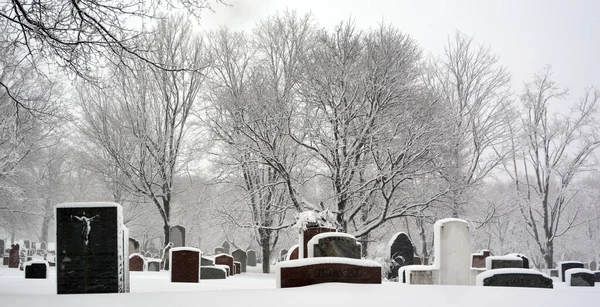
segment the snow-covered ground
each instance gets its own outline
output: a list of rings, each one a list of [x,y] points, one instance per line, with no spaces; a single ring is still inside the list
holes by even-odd
[[[51,267],[49,279],[41,280],[25,279],[22,271],[0,266],[0,306],[89,307],[120,307],[143,306],[177,307],[196,306],[204,307],[227,306],[285,307],[292,306],[312,307],[355,306],[408,306],[412,307],[441,306],[511,307],[524,306],[562,307],[584,305],[597,307],[600,303],[600,284],[594,288],[569,288],[556,281],[554,289],[503,288],[465,286],[440,286],[408,285],[386,282],[380,285],[364,285],[333,283],[298,288],[276,289],[275,275],[259,273],[260,268],[249,268],[251,272],[233,276],[225,280],[203,280],[197,284],[169,283],[168,272],[131,272],[131,294],[55,295],[55,269]]]

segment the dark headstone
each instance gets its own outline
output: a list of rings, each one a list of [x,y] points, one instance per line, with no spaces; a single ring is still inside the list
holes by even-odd
[[[235,275],[235,271],[234,260],[232,256],[225,254],[220,254],[216,256],[215,257],[215,265],[226,265],[229,267],[229,271],[230,275]]]
[[[5,253],[5,244],[4,240],[1,240],[0,238],[0,258],[3,258]]]
[[[241,274],[242,272],[241,267],[242,269],[242,264],[238,261],[234,261],[235,270],[235,274]]]
[[[523,261],[521,258],[512,256],[491,256],[486,259],[486,269],[490,270],[491,269],[517,268],[522,269],[523,267]]]
[[[2,265],[7,266],[8,266],[9,262],[9,256],[4,256],[3,259]]]
[[[600,271],[594,271],[595,277],[595,282],[600,282]]]
[[[29,249],[31,248],[31,244],[29,240],[24,240],[24,247],[25,249]]]
[[[226,254],[230,254],[230,243],[226,241],[224,241],[222,245],[223,251]]]
[[[586,269],[585,271],[579,271],[578,269],[574,269],[575,272],[571,272],[567,271],[566,274],[570,274],[570,286],[575,287],[594,287],[595,285],[595,274],[591,271]]]
[[[26,263],[24,268],[25,274],[25,278],[28,279],[47,279],[48,263],[45,261],[37,261],[30,263]]]
[[[223,247],[216,247],[214,250],[214,254],[216,255],[220,254],[225,253],[225,251]]]
[[[558,269],[550,269],[549,274],[550,272],[550,277],[559,277]]]
[[[256,267],[257,263],[257,256],[255,251],[253,250],[248,250],[247,253],[247,265],[252,267]]]
[[[19,268],[20,258],[20,248],[19,244],[12,244],[11,248],[9,252],[9,256],[8,267],[11,268]]]
[[[124,234],[122,222],[122,211],[121,206],[115,203],[76,203],[72,204],[63,204],[56,206],[56,240],[57,294],[97,293],[123,293],[127,291],[124,253]]]
[[[281,250],[280,254],[279,261],[285,261],[288,253],[288,250],[286,249],[282,249],[284,250]]]
[[[213,259],[207,258],[203,256],[201,258],[201,266],[214,266],[215,264]]]
[[[390,259],[397,263],[399,267],[410,265],[414,265],[414,247],[412,242],[408,236],[403,232],[399,232],[393,236],[389,244],[390,248]]]
[[[422,262],[420,257],[415,256],[413,259],[413,264],[416,265],[422,265]]]
[[[473,254],[472,253],[472,258],[471,267],[474,268],[480,268],[485,269],[486,267],[486,263],[485,259],[490,256],[490,251],[488,250],[484,250],[479,253]]]
[[[140,253],[140,246],[139,241],[133,238],[129,238],[129,247],[128,245],[129,255]]]
[[[547,277],[540,273],[504,273],[500,270],[501,273],[495,273],[491,276],[483,279],[483,286],[510,287],[519,287],[542,288],[546,288],[553,289],[553,283],[552,279]]]
[[[299,259],[299,246],[296,245],[296,246],[292,248],[290,252],[288,252],[288,256],[289,260],[294,260]]]
[[[584,266],[583,262],[571,261],[567,262],[563,262],[559,263],[559,268],[558,266],[559,272],[559,276],[562,282],[565,282],[565,276],[566,278],[565,272],[566,270],[574,268],[584,268]]]
[[[129,256],[129,271],[144,271],[144,259],[141,255],[136,253]]]
[[[200,250],[193,248],[180,247],[171,249],[170,253],[171,263],[171,282],[179,282],[198,283],[200,275]]]
[[[150,271],[156,272],[160,271],[160,261],[155,260],[151,260],[147,262],[148,269],[147,267],[148,271]]]
[[[317,243],[312,246],[313,253],[312,254],[313,257],[338,257],[360,259],[361,257],[361,245],[357,242],[355,238],[349,235],[341,233],[334,233],[334,235],[321,237],[313,237],[308,246],[309,250],[311,249],[311,242]]]
[[[240,249],[237,249],[231,253],[234,259],[234,261],[240,262],[241,268],[241,272],[239,273],[245,273],[247,270],[247,256],[246,252]],[[236,273],[238,273],[237,270]]]
[[[178,225],[170,227],[169,234],[170,242],[174,243],[173,244],[173,247],[182,247],[186,246],[185,243],[185,229],[183,226]]]
[[[226,279],[227,275],[227,274],[226,270],[219,267],[211,266],[202,266],[200,267],[201,273],[200,278],[203,279]]]
[[[365,266],[343,263],[318,263],[316,264],[310,264],[299,266],[283,266],[278,268],[277,277],[278,287],[283,288],[294,287],[298,287],[323,283],[335,282],[369,284],[381,284],[381,266]]]
[[[308,249],[307,245],[310,240],[316,235],[320,234],[321,233],[336,232],[336,230],[334,229],[319,227],[316,227],[312,228],[308,228],[302,232],[303,255],[302,258],[308,258]],[[298,258],[300,258],[300,254],[299,253]]]

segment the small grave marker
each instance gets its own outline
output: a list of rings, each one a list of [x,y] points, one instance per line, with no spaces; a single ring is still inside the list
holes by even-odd
[[[565,281],[567,286],[576,287],[595,287],[595,274],[591,270],[579,268],[573,268],[565,271],[565,276],[566,274]]]
[[[201,266],[200,269],[201,269],[201,273],[200,278],[203,279],[226,279],[227,275],[227,271],[223,268],[222,267],[210,266]]]
[[[495,269],[480,273],[476,278],[477,286],[513,287],[544,288],[553,289],[553,282],[551,278],[546,275],[534,270],[519,268],[513,268],[511,269]]]
[[[201,253],[199,249],[188,247],[175,247],[170,249],[170,258],[171,262],[170,267],[170,278],[171,282],[175,282],[198,283],[200,276],[200,255]]]
[[[240,249],[237,249],[231,253],[235,261],[239,262],[241,267],[241,272],[239,273],[245,273],[247,270],[247,256],[246,252]],[[236,273],[238,273],[237,270]]]
[[[48,275],[48,269],[49,265],[47,261],[43,260],[34,260],[24,264],[25,278],[28,279],[46,279]]]
[[[257,263],[257,256],[255,251],[251,249],[247,251],[247,266],[256,267]]]
[[[566,270],[575,268],[579,268],[583,269],[585,267],[584,266],[583,262],[575,261],[566,261],[564,262],[560,262],[558,266],[558,270],[559,276],[562,282],[566,282],[566,277],[565,272]]]

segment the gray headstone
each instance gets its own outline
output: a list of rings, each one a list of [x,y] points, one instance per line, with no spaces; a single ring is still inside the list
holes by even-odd
[[[24,240],[24,245],[25,249],[30,249],[31,247],[30,241],[28,240]]]
[[[247,265],[252,267],[256,267],[257,263],[256,251],[255,253],[255,251],[250,249],[250,250],[247,251]]]
[[[318,237],[318,236],[313,237],[309,243],[309,258],[311,249],[313,250],[312,257],[339,257],[361,259],[361,245],[357,242],[355,238],[338,235],[341,233],[331,233],[335,235],[325,237],[318,239],[318,243],[311,246],[310,242],[314,242]]]
[[[8,266],[9,262],[9,256],[4,256],[2,262],[3,260],[2,265],[7,266]]]
[[[560,262],[558,266],[558,268],[559,276],[562,282],[565,282],[566,274],[565,276],[565,271],[569,269],[576,268],[584,268],[584,266],[583,262],[571,261],[567,261],[569,262]]]
[[[127,291],[125,271],[123,228],[123,219],[121,206],[115,203],[71,203],[56,206],[56,244],[57,294],[94,293],[121,293]]]
[[[597,264],[596,262],[592,260],[593,261],[590,261],[589,265],[589,269],[592,271],[596,271],[597,269]]]
[[[40,244],[40,248],[41,250],[45,250],[47,249],[47,245],[46,242],[41,242]]]
[[[5,241],[1,239],[0,240],[0,258],[3,257],[4,257],[5,251]]]
[[[559,269],[550,269],[550,277],[559,277],[558,270]]]
[[[594,287],[595,285],[595,274],[587,269],[587,272],[581,272],[571,273],[570,282],[570,286],[575,287]]]
[[[224,241],[222,245],[223,249],[225,254],[230,254],[230,246],[229,242],[225,241]]]
[[[173,243],[173,247],[182,247],[186,246],[185,243],[185,229],[183,226],[177,225],[175,226],[170,227],[170,234],[169,232],[170,242],[172,242]]]
[[[234,261],[240,262],[241,266],[241,272],[243,273],[247,271],[247,253],[244,251],[240,249],[237,249],[231,253],[234,259]]]
[[[401,267],[414,264],[414,247],[412,242],[408,236],[403,232],[399,232],[394,235],[391,239],[389,243],[390,250],[389,255],[391,262],[391,266],[390,271],[388,275],[388,279],[396,279],[398,276],[398,269]]]
[[[200,275],[200,279],[226,279],[227,275],[227,274],[226,270],[220,267],[210,266],[201,266],[200,269],[201,270]]]
[[[527,270],[531,272],[523,273],[506,273],[499,271],[503,273],[496,273],[489,277],[483,279],[483,286],[510,287],[517,287],[540,288],[546,288],[553,289],[553,283],[552,279],[547,277],[540,273],[532,270]]]
[[[139,241],[133,238],[129,238],[129,244],[128,249],[129,251],[129,255],[137,253],[140,253],[140,246]]]
[[[150,271],[156,271],[156,272],[160,271],[160,261],[148,261],[147,266],[147,270]]]
[[[215,265],[214,260],[209,258],[203,257],[201,257],[201,266],[213,266]]]

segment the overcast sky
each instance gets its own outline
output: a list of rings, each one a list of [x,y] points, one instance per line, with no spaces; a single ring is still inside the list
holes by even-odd
[[[320,25],[330,29],[343,20],[354,17],[358,26],[362,28],[376,27],[382,21],[391,23],[417,40],[426,53],[437,55],[441,53],[449,35],[457,29],[475,38],[477,42],[488,44],[500,58],[501,63],[511,71],[513,79],[513,91],[521,93],[523,81],[529,81],[534,73],[550,63],[553,67],[554,78],[560,85],[570,89],[571,99],[575,99],[581,95],[584,87],[594,85],[600,88],[600,1],[594,0],[414,0],[366,0],[360,1],[326,0],[226,0],[232,7],[216,6],[214,13],[207,12],[203,18],[203,26],[209,29],[224,24],[235,30],[245,29],[250,30],[256,22],[286,8],[294,9],[302,13],[310,11]]]

